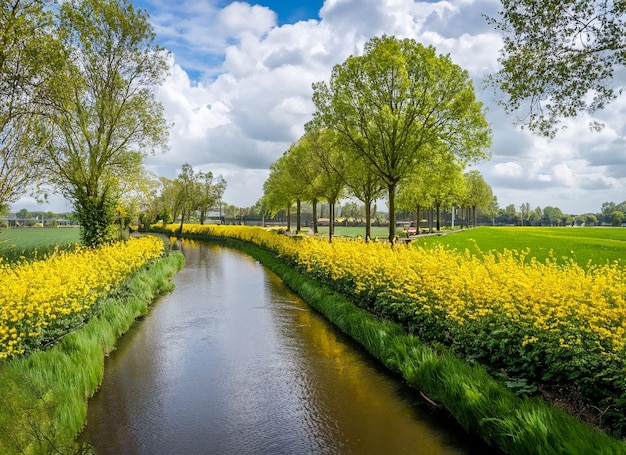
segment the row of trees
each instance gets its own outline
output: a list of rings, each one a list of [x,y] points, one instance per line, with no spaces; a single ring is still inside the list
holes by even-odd
[[[68,0],[57,3],[41,0],[6,0],[0,3],[0,184],[0,206],[5,207],[19,198],[31,187],[39,197],[45,196],[44,188],[57,191],[72,203],[81,225],[82,241],[89,246],[112,240],[118,233],[112,227],[120,214],[119,206],[123,198],[144,180],[142,162],[145,154],[166,149],[168,126],[164,118],[162,107],[154,98],[154,88],[161,84],[167,72],[167,53],[155,44],[155,36],[144,11],[135,9],[129,0]]]
[[[160,221],[167,223],[180,220],[182,224],[186,220],[197,217],[202,225],[206,221],[209,214],[220,207],[222,203],[222,197],[227,185],[226,180],[221,176],[215,178],[211,172],[195,171],[192,166],[186,163],[182,165],[181,171],[175,179],[171,179],[154,175],[146,175],[136,190],[128,193],[121,207],[127,217],[127,221],[138,219],[141,224],[147,225]]]
[[[342,64],[334,67],[329,84],[323,82],[313,83],[313,99],[316,109],[313,120],[306,125],[306,133],[273,165],[264,189],[266,204],[274,211],[305,201],[325,200],[331,205],[330,221],[334,219],[332,207],[346,193],[362,201],[366,208],[366,236],[369,237],[370,208],[373,201],[385,195],[389,208],[389,240],[395,236],[396,199],[402,193],[419,193],[424,196],[418,204],[444,206],[462,190],[451,190],[467,164],[487,156],[487,150],[491,143],[491,130],[485,118],[483,105],[477,101],[469,75],[446,56],[437,56],[434,48],[421,45],[413,40],[384,36],[366,42],[363,56],[351,56]],[[437,193],[433,186],[449,190],[450,194]],[[450,181],[439,187],[437,179]],[[332,240],[332,223],[328,233]]]

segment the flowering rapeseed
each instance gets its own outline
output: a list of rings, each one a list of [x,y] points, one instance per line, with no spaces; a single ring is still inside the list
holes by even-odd
[[[32,349],[48,338],[46,334],[55,331],[66,331],[73,320],[91,308],[98,299],[148,262],[162,255],[164,248],[163,242],[155,237],[144,237],[93,249],[78,249],[73,252],[60,252],[56,251],[47,258],[39,261],[9,265],[0,263],[0,358],[6,358],[25,353],[28,349]]]

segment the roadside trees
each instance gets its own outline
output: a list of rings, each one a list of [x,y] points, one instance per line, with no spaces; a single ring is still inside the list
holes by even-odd
[[[522,116],[523,121],[530,129],[546,136],[555,136],[562,118],[573,117],[584,111],[594,111],[602,108],[622,91],[624,84],[616,84],[615,71],[626,64],[626,2],[618,0],[502,0],[503,9],[499,18],[490,18],[491,22],[505,34],[500,60],[501,68],[491,79],[492,83],[501,89],[508,98],[502,102],[509,113],[528,107]]]
[[[269,216],[274,216],[282,210],[287,210],[287,230],[291,231],[291,207],[295,200],[291,187],[294,182],[288,171],[286,164],[287,159],[285,153],[278,160],[271,164],[270,169],[270,173],[263,186],[264,194],[264,202],[268,210]]]
[[[55,75],[49,101],[53,139],[49,149],[49,169],[59,190],[73,204],[81,225],[81,235],[84,245],[95,245],[112,240],[116,233],[111,228],[115,218],[115,207],[124,189],[122,185],[123,177],[139,172],[144,154],[166,147],[167,129],[160,104],[154,100],[153,88],[159,85],[167,70],[166,54],[154,43],[154,34],[144,11],[135,9],[128,0],[69,0],[62,3],[58,15],[58,35],[63,47],[65,67]]]
[[[491,144],[491,132],[484,115],[482,104],[476,100],[472,83],[467,73],[445,56],[436,56],[434,48],[424,46],[410,39],[399,40],[393,37],[384,36],[367,41],[362,56],[351,56],[342,64],[334,67],[329,84],[323,82],[313,83],[313,101],[317,110],[313,120],[319,125],[336,130],[350,146],[347,150],[352,151],[357,159],[363,160],[381,180],[386,187],[390,212],[389,239],[393,240],[395,232],[395,198],[398,185],[416,170],[419,164],[437,151],[446,150],[462,162],[484,157],[486,148]]]

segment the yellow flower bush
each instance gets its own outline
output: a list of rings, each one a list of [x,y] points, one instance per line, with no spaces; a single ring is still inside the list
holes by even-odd
[[[156,237],[142,237],[93,249],[78,249],[72,252],[55,252],[45,259],[30,263],[8,264],[0,264],[0,358],[7,358],[21,354],[46,339],[46,332],[53,328],[62,331],[77,316],[90,309],[98,299],[117,286],[126,278],[149,262],[161,256],[164,250],[164,243]]]
[[[620,262],[599,266],[582,267],[572,261],[561,266],[553,256],[544,262],[529,257],[528,251],[462,253],[439,246],[432,249],[401,245],[392,248],[388,243],[338,239],[331,243],[320,238],[287,236],[259,228],[240,226],[184,225],[183,234],[194,237],[233,238],[256,244],[273,252],[298,269],[315,277],[349,297],[358,305],[385,317],[398,321],[425,341],[443,343],[464,357],[478,361],[511,377],[536,382],[574,384],[594,404],[607,410],[602,421],[614,418],[626,427],[626,269]],[[179,225],[169,225],[165,229],[176,233]]]
[[[522,326],[527,332],[523,345],[536,343],[542,335],[551,334],[561,341],[563,349],[578,344],[585,337],[590,337],[606,357],[624,359],[626,344],[626,268],[620,263],[582,268],[572,261],[565,266],[558,265],[556,259],[540,262],[527,257],[528,252],[509,251],[484,253],[480,255],[451,251],[443,247],[428,249],[399,245],[392,249],[388,243],[335,239],[332,243],[312,237],[292,238],[257,228],[241,226],[185,225],[183,232],[187,234],[237,238],[272,250],[308,272],[342,285],[343,289],[358,299],[370,301],[383,295],[387,302],[416,302],[418,311],[438,314],[450,324],[461,326],[495,315]],[[171,231],[178,229],[178,225],[169,225]]]

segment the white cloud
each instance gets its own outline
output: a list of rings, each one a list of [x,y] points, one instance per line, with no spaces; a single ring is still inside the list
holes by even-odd
[[[149,0],[149,12],[160,42],[173,52],[172,73],[159,92],[168,120],[175,123],[170,134],[170,152],[147,159],[148,166],[163,175],[174,178],[183,163],[222,174],[229,181],[225,201],[240,206],[250,206],[260,198],[267,169],[301,134],[313,111],[311,83],[329,79],[333,65],[343,62],[351,54],[360,54],[367,39],[384,34],[412,38],[424,44],[435,46],[439,54],[450,54],[453,61],[468,70],[475,83],[477,95],[488,109],[487,117],[494,130],[492,159],[477,166],[498,197],[501,205],[529,203],[533,206],[557,206],[570,213],[599,211],[603,201],[624,201],[626,181],[626,95],[593,116],[585,115],[567,122],[568,129],[551,141],[520,130],[495,102],[493,90],[482,88],[482,77],[496,69],[501,38],[485,20],[483,15],[494,17],[501,3],[497,0],[414,1],[410,0],[326,0],[319,13],[321,18],[278,26],[278,16],[268,8],[239,0],[221,8],[217,0]],[[605,124],[601,132],[590,132],[589,125],[593,119]]]

